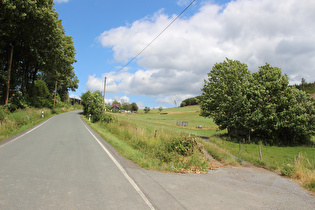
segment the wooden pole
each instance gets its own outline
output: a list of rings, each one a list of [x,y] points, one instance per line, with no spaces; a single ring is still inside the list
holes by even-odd
[[[5,101],[5,106],[8,103],[9,95],[10,82],[11,68],[12,64],[13,52],[13,45],[11,45],[11,49],[9,61],[8,66],[8,74],[7,83],[7,87]]]
[[[106,111],[105,108],[105,97],[106,83],[106,76],[105,78],[104,86],[104,90],[103,103],[103,110]]]
[[[261,146],[259,144],[259,150],[260,160],[264,160],[262,158]]]
[[[54,102],[53,106],[55,106],[56,95],[57,89],[57,80],[55,83],[55,89],[54,98]]]
[[[241,141],[239,141],[239,152],[241,152]]]

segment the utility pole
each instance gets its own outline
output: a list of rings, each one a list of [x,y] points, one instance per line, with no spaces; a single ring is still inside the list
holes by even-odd
[[[9,58],[8,71],[7,86],[6,95],[5,102],[5,106],[8,102],[9,95],[10,81],[11,69],[13,54],[13,46],[14,45],[10,44],[11,45],[10,60]]]
[[[104,89],[103,102],[103,110],[106,111],[105,106],[105,97],[106,83],[106,78],[105,76]]]
[[[56,96],[57,88],[57,80],[55,83],[55,89],[54,98],[54,102],[53,106],[55,107]]]

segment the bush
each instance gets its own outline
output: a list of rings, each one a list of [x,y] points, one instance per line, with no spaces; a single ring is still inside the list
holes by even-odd
[[[98,122],[101,118],[103,110],[103,98],[101,92],[97,91],[94,91],[93,93],[90,91],[88,91],[81,96],[82,105],[84,110],[84,114],[88,117],[91,113],[93,123]]]
[[[169,153],[175,152],[180,155],[185,156],[187,156],[193,154],[195,147],[196,149],[197,144],[196,140],[194,138],[190,137],[177,137],[173,139],[168,143],[168,147],[167,149]]]
[[[100,119],[101,123],[110,123],[116,121],[116,118],[109,114],[106,114],[104,113],[102,114]]]
[[[2,123],[6,118],[9,113],[7,109],[5,107],[1,106],[0,107],[0,122]]]

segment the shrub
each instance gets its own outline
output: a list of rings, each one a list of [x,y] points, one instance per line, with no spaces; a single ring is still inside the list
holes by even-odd
[[[167,149],[169,153],[175,152],[183,156],[187,156],[193,154],[195,147],[196,149],[197,144],[196,140],[194,138],[190,137],[175,137],[168,143],[168,147]]]
[[[116,118],[109,114],[107,114],[103,113],[101,116],[100,121],[103,123],[110,123],[116,121]]]
[[[6,108],[2,106],[0,106],[0,122],[2,123],[5,119],[9,113],[8,112]]]

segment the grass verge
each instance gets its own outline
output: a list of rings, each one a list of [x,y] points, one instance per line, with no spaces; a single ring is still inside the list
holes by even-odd
[[[205,156],[203,152],[203,144],[199,143],[195,138],[182,133],[173,132],[168,130],[163,130],[156,134],[148,127],[143,127],[138,124],[123,120],[115,120],[114,122],[106,123],[92,123],[87,120],[87,118],[83,117],[85,121],[109,143],[116,148],[119,153],[144,168],[151,170],[174,172],[182,172],[205,173],[210,167],[209,161]]]
[[[16,112],[11,113],[2,107],[0,107],[0,141],[20,133],[31,128],[37,124],[49,118],[54,115],[65,112],[70,111],[75,109],[72,107],[66,108],[46,109],[48,108],[39,109],[33,108],[29,108],[18,110],[14,111]],[[44,113],[44,117],[42,117],[42,110]]]
[[[312,147],[305,147],[301,146],[295,147],[286,147],[270,146],[260,145],[261,148],[262,160],[260,159],[259,148],[258,144],[241,144],[229,141],[228,141],[223,138],[211,137],[210,142],[227,151],[235,156],[239,159],[243,160],[268,169],[276,172],[284,176],[288,176],[298,182],[304,187],[314,192],[315,192],[315,149]]]

